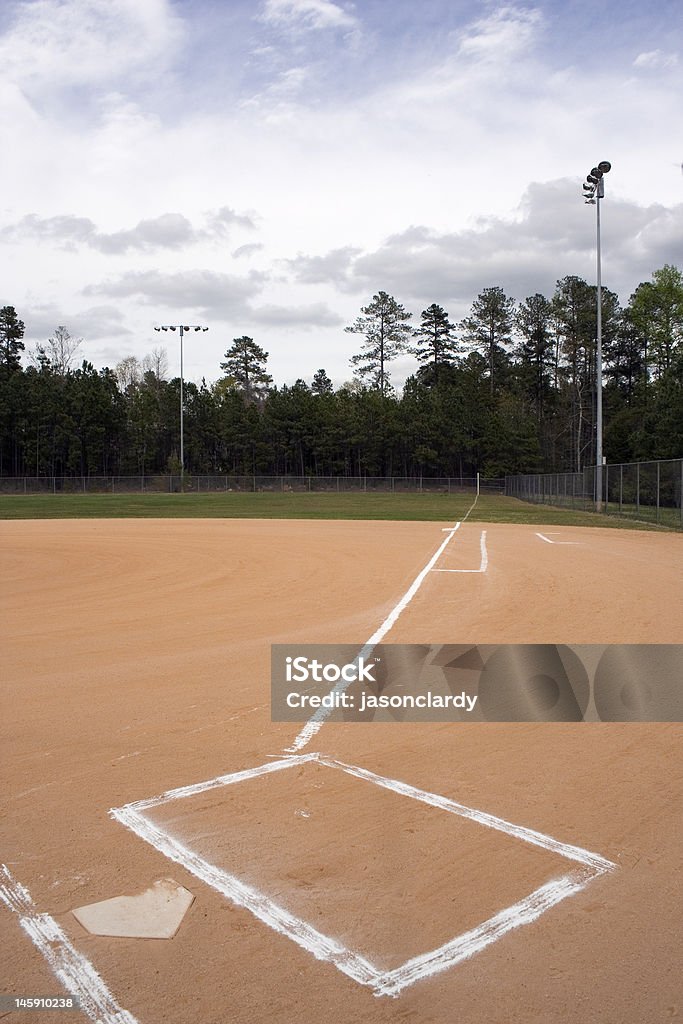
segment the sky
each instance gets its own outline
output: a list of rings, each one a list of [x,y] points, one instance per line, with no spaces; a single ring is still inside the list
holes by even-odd
[[[78,354],[99,368],[167,346],[170,376],[179,373],[178,335],[155,333],[154,326],[177,324],[208,326],[185,339],[184,377],[210,383],[221,377],[220,363],[234,338],[247,334],[269,353],[268,368],[278,386],[325,368],[337,387],[351,378],[350,360],[361,340],[344,330],[381,289],[396,297],[419,325],[421,311],[435,301],[458,323],[482,288],[498,285],[518,301],[538,292],[551,296],[558,278],[574,273],[595,282],[595,209],[580,199],[584,176],[602,159],[612,162],[601,207],[603,283],[626,303],[635,287],[667,262],[683,268],[683,26],[679,0],[657,0],[649,7],[631,0],[542,0],[536,3],[446,0],[2,0],[0,7],[0,123],[5,144],[0,169],[0,305],[13,305],[26,326],[26,357],[63,325],[82,342]],[[408,354],[392,365],[397,386],[417,365]]]

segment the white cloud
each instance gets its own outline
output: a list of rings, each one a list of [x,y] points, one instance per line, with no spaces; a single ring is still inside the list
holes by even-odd
[[[344,324],[344,320],[341,316],[330,309],[326,303],[319,302],[307,305],[291,306],[268,304],[258,307],[253,307],[250,311],[249,316],[254,323],[262,325],[288,327],[297,327],[304,330],[308,330],[318,327],[332,327]]]
[[[653,51],[642,52],[634,59],[633,64],[636,68],[653,69],[662,69],[673,68],[678,65],[678,55],[674,53],[665,53],[658,49]]]
[[[296,281],[330,285],[340,292],[368,298],[381,289],[391,292],[400,301],[421,309],[432,302],[452,305],[461,316],[481,289],[499,284],[518,301],[538,291],[551,296],[557,279],[571,273],[591,279],[594,265],[594,220],[582,202],[574,179],[530,185],[515,216],[482,218],[476,227],[447,232],[416,224],[388,237],[379,247],[361,253],[356,249],[331,250],[327,255],[308,257],[302,254],[287,263]],[[670,209],[657,204],[645,208],[633,202],[610,199],[603,234],[603,272],[606,286],[619,292],[625,302],[638,281],[648,278],[652,270],[668,261],[683,266],[683,203]]]
[[[501,61],[515,57],[529,48],[536,39],[539,28],[543,23],[543,17],[539,9],[510,6],[502,6],[486,17],[475,21],[461,39],[458,51],[459,55],[488,63]]]
[[[250,216],[237,213],[228,206],[206,214],[206,228],[195,228],[183,214],[166,213],[154,218],[142,220],[132,229],[106,233],[99,231],[92,219],[70,215],[59,215],[48,218],[41,218],[35,214],[26,215],[17,222],[0,229],[0,241],[38,240],[52,243],[65,249],[73,251],[84,245],[108,255],[124,254],[131,251],[144,252],[180,249],[206,241],[224,239],[235,226],[253,228],[255,223]]]
[[[265,248],[262,243],[247,243],[234,250],[231,254],[234,259],[248,258]]]
[[[181,22],[173,13],[167,0],[34,0],[17,6],[16,19],[0,41],[0,75],[30,90],[35,85],[54,87],[102,82],[151,66],[161,61],[165,64],[180,41]]]
[[[335,28],[353,28],[357,23],[355,17],[342,7],[331,0],[267,0],[260,16],[262,21],[275,25],[317,30]]]
[[[108,305],[100,305],[78,310],[74,301],[70,299],[64,306],[54,303],[29,305],[24,312],[27,339],[39,343],[44,343],[54,332],[57,326],[65,325],[73,337],[91,341],[132,335],[132,331],[126,327],[123,311],[117,307]]]
[[[248,307],[247,300],[260,293],[264,277],[254,270],[245,278],[205,269],[196,270],[169,272],[153,270],[127,272],[117,278],[86,286],[83,290],[85,296],[103,295],[110,298],[129,299],[156,305],[161,309],[194,310],[206,318],[213,317],[221,319],[243,314]]]

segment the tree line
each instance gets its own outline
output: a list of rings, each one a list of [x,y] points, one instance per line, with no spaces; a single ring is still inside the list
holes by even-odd
[[[359,351],[351,358],[352,378],[336,390],[324,368],[292,385],[275,385],[267,369],[268,354],[248,335],[234,339],[220,365],[221,375],[212,384],[184,382],[185,469],[188,473],[298,475],[460,476],[576,470],[595,463],[597,289],[578,276],[560,278],[551,298],[538,293],[516,302],[499,287],[484,288],[474,301],[468,316],[455,326],[443,306],[432,302],[416,319],[388,292],[378,291],[346,331],[360,338]],[[24,364],[24,325],[13,306],[0,308],[0,475],[146,475],[179,471],[180,378],[169,378],[165,350],[157,349],[142,360],[126,357],[115,367],[98,369],[86,360],[75,366],[79,344],[62,325]],[[667,264],[638,286],[624,308],[615,293],[603,287],[604,452],[610,463],[683,456],[683,274]],[[398,394],[391,384],[391,364],[406,352],[414,356],[417,366]]]

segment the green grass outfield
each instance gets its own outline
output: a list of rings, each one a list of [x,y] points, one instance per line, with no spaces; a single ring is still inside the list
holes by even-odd
[[[232,518],[337,519],[452,522],[462,518],[474,500],[472,494],[394,493],[259,493],[42,495],[14,496],[0,495],[0,519],[125,518]],[[503,496],[481,495],[469,518],[483,522],[501,522],[546,525],[585,526],[636,529],[659,529],[656,525],[591,513],[530,504]]]

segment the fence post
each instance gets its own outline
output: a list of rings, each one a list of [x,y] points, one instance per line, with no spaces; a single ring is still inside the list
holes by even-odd
[[[619,502],[619,508],[620,514],[622,513],[623,495],[623,464],[620,464],[620,479]]]
[[[681,459],[681,476],[680,507],[680,513],[681,523],[683,527],[683,459]]]
[[[609,498],[609,465],[605,463],[605,514],[608,510]]]
[[[641,514],[640,513],[640,463],[636,463],[636,497],[637,515]]]
[[[659,459],[656,464],[657,469],[656,474],[657,487],[656,500],[656,522],[659,523],[660,515],[660,464]]]

